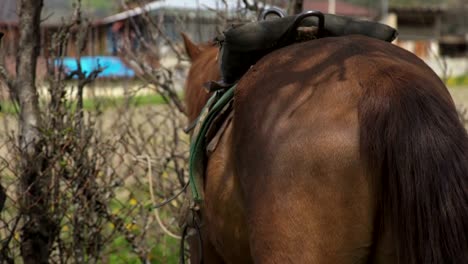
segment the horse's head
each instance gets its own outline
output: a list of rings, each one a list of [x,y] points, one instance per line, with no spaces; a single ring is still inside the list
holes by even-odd
[[[195,44],[186,34],[181,33],[184,43],[186,52],[192,63],[186,80],[185,91],[185,100],[187,108],[187,114],[190,122],[196,119],[201,110],[208,99],[210,95],[203,87],[203,84],[211,80],[216,80],[220,79],[220,73],[217,61],[218,48],[213,43]]]

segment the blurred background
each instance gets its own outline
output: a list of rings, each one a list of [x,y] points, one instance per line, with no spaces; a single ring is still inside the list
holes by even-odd
[[[4,33],[0,48],[0,236],[0,263],[28,263],[36,257],[37,263],[177,263],[179,256],[180,228],[177,220],[185,199],[184,194],[179,195],[186,185],[189,138],[182,130],[187,126],[183,101],[183,86],[190,62],[184,53],[180,32],[184,32],[198,43],[210,41],[231,23],[254,21],[265,7],[277,6],[292,14],[300,10],[314,10],[384,23],[399,29],[399,37],[392,43],[412,52],[427,63],[447,85],[459,110],[461,119],[468,125],[468,3],[464,0],[310,0],[295,1],[213,0],[165,0],[155,1],[133,0],[44,0],[37,42],[29,44],[36,48],[37,69],[33,74],[33,90],[39,94],[34,114],[39,121],[35,130],[40,139],[35,146],[36,155],[23,155],[24,118],[21,111],[30,99],[22,99],[18,80],[23,78],[19,67],[24,49],[20,40],[21,25],[19,7],[22,0],[0,0],[0,32]],[[30,254],[32,244],[43,251]],[[30,167],[34,167],[34,174],[28,174]]]

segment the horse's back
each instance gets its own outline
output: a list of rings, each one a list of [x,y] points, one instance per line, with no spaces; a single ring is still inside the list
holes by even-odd
[[[426,90],[421,92],[436,96],[449,105],[454,105],[449,92],[436,74],[421,60],[414,55],[396,46],[386,42],[356,35],[352,36],[320,39],[293,45],[274,52],[265,57],[250,69],[236,87],[235,104],[235,127],[234,144],[246,144],[248,149],[254,150],[269,147],[278,148],[284,140],[291,142],[308,134],[311,139],[320,131],[341,133],[346,132],[355,133],[354,144],[358,141],[357,126],[353,129],[353,121],[357,122],[359,107],[379,100],[379,91],[390,93],[406,93],[410,90]],[[246,153],[239,153],[240,158]]]
[[[255,262],[273,261],[279,263],[290,261],[305,263],[362,263],[367,261],[372,250],[375,258],[386,259],[383,263],[395,263],[394,252],[373,242],[376,201],[369,168],[360,150],[359,105],[370,89],[377,89],[381,86],[391,87],[395,78],[409,79],[414,78],[421,82],[433,83],[438,93],[450,103],[450,96],[435,74],[415,56],[388,43],[359,36],[320,39],[290,46],[274,52],[265,57],[249,70],[236,87],[235,112],[233,122],[232,155],[244,197],[243,201],[249,226],[251,251]]]

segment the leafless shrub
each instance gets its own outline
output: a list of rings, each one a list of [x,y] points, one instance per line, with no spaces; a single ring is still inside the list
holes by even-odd
[[[40,123],[38,127],[40,162],[32,157],[25,159],[18,144],[18,132],[12,122],[19,126],[23,122],[18,115],[2,116],[12,129],[1,133],[0,150],[0,179],[7,195],[4,209],[0,218],[0,262],[11,263],[21,260],[28,262],[25,245],[26,224],[29,220],[32,208],[36,218],[43,220],[42,224],[35,227],[40,240],[44,233],[48,242],[42,246],[45,251],[40,262],[61,263],[125,263],[135,259],[143,263],[172,261],[178,254],[176,217],[183,197],[177,197],[162,208],[155,209],[156,205],[177,194],[186,185],[187,137],[182,131],[185,121],[182,104],[173,87],[172,71],[163,67],[148,79],[155,92],[161,94],[168,103],[164,105],[136,106],[138,89],[128,91],[123,101],[106,108],[97,99],[95,109],[86,109],[83,91],[93,81],[102,69],[86,74],[79,68],[70,74],[64,71],[62,60],[67,44],[76,36],[77,55],[84,49],[88,21],[82,18],[78,4],[74,17],[55,34],[48,61],[47,98],[39,109]],[[38,191],[32,194],[35,199],[30,201],[31,208],[26,208],[22,198],[32,190],[27,186],[21,187],[21,163],[38,166],[37,180],[42,184],[34,186]],[[41,241],[29,236],[29,242],[33,244]]]

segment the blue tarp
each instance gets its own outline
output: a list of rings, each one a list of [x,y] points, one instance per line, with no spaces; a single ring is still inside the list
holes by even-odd
[[[124,64],[119,57],[109,56],[83,56],[80,60],[81,68],[83,72],[87,75],[91,72],[99,67],[103,68],[103,70],[98,77],[103,77],[107,78],[114,77],[122,77],[129,78],[135,76],[135,72]],[[63,58],[63,64],[65,68],[65,71],[69,73],[75,71],[77,68],[77,62],[76,58],[68,57]],[[55,64],[58,65],[58,59]]]

